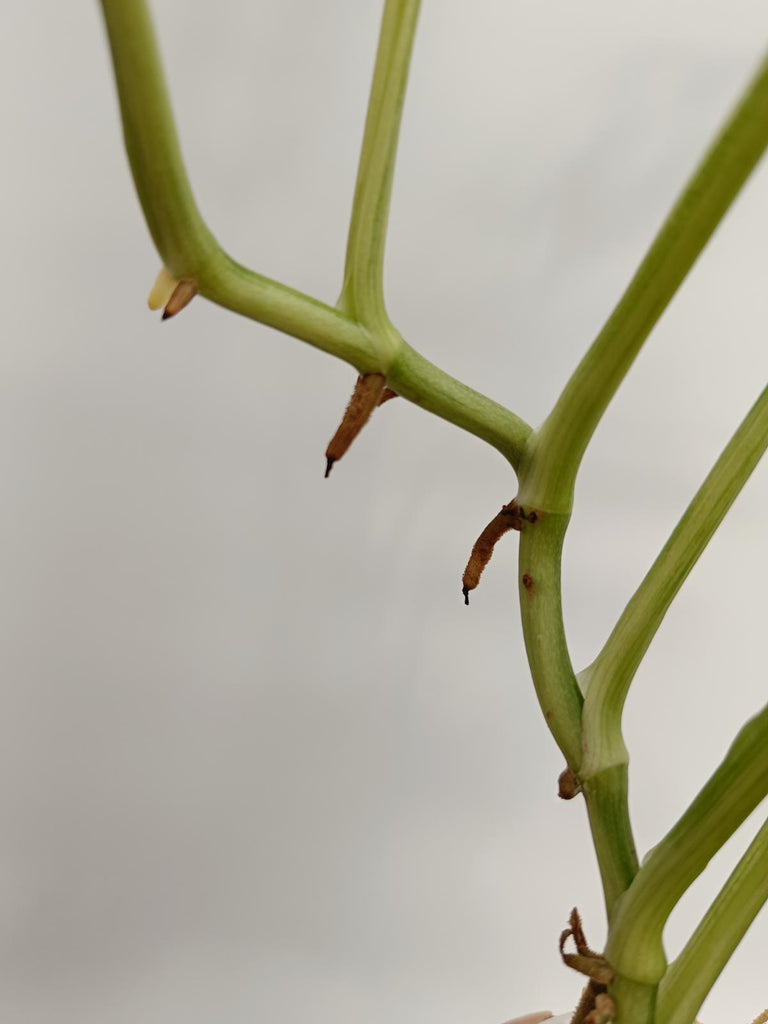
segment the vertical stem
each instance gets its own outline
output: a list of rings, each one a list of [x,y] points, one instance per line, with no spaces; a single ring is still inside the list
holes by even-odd
[[[386,0],[366,121],[348,238],[344,281],[339,307],[369,327],[389,328],[383,294],[383,274],[385,241],[399,131],[420,0]]]
[[[562,547],[569,516],[536,509],[537,519],[535,523],[525,523],[521,532],[519,555],[519,585],[522,623],[528,660],[538,699],[547,724],[571,769],[578,774],[581,761],[581,713],[583,698],[573,671],[563,625],[560,576]],[[521,478],[521,493],[525,490]]]
[[[635,982],[621,976],[617,976],[609,987],[609,993],[616,1003],[618,1011],[617,1024],[656,1024],[655,1017],[655,1010],[657,989],[655,985],[649,985]]]
[[[618,900],[634,879],[639,866],[629,814],[627,798],[628,758],[625,753],[624,759],[614,763],[592,776],[580,775],[603,888],[607,918],[610,925]]]

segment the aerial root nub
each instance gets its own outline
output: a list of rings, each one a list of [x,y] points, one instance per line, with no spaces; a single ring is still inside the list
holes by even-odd
[[[162,316],[162,320],[166,320],[174,316],[187,306],[197,293],[196,285],[190,280],[183,280],[177,284],[166,304]]]
[[[334,463],[341,459],[367,422],[375,408],[389,397],[394,397],[394,391],[388,397],[382,397],[387,390],[385,386],[386,381],[384,375],[379,373],[368,373],[358,377],[350,400],[345,411],[341,422],[326,450],[326,464],[325,477],[327,478]]]

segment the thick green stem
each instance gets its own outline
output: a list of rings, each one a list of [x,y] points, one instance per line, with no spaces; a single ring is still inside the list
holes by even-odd
[[[534,511],[537,521],[525,523],[521,533],[519,555],[519,586],[522,623],[527,654],[536,693],[547,724],[570,768],[578,775],[581,761],[581,713],[583,698],[574,674],[563,627],[560,572],[563,541],[568,523],[568,516],[525,504],[521,496],[526,493],[522,477],[518,500],[526,512]]]
[[[609,993],[616,1003],[617,1009],[616,1024],[656,1024],[655,1017],[655,1010],[657,990],[657,986],[638,983],[618,975],[609,987]]]
[[[628,757],[625,751],[623,760],[617,761],[594,775],[585,774],[583,768],[579,776],[583,790],[602,883],[608,921],[612,921],[618,899],[627,889],[636,875],[639,866],[629,814],[627,798]]]
[[[438,368],[403,341],[387,373],[388,384],[401,396],[486,441],[499,451],[517,470],[532,428],[508,409],[474,390]]]
[[[667,966],[662,941],[662,933],[669,914],[690,885],[704,869],[712,857],[768,793],[768,706],[743,727],[720,765],[678,822],[645,859],[629,889],[619,900],[605,953],[618,975],[641,984],[654,985],[664,976]]]
[[[768,900],[768,823],[767,819],[725,883],[681,953],[670,966],[659,987],[656,1024],[692,1024],[704,1000],[760,910]]]
[[[531,489],[541,494],[546,507],[556,507],[563,497],[572,491],[582,456],[598,422],[641,347],[768,145],[768,63],[765,59],[743,97],[678,200],[608,321],[575,371],[539,433],[535,479],[530,480]]]
[[[386,0],[370,96],[348,237],[344,282],[339,307],[369,328],[385,331],[389,322],[385,308],[383,289],[384,249],[399,131],[420,0]]]

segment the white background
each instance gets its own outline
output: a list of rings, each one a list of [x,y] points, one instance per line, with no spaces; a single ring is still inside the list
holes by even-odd
[[[0,1020],[14,1024],[194,1024],[310,1020],[315,1024],[492,1024],[535,1008],[569,1009],[581,981],[558,962],[556,939],[576,903],[593,947],[604,941],[602,902],[582,804],[554,797],[561,761],[539,714],[525,664],[517,610],[514,536],[505,538],[468,610],[461,602],[459,578],[474,536],[515,490],[510,472],[494,450],[399,400],[382,409],[327,482],[322,455],[354,384],[350,367],[200,300],[167,325],[145,307],[158,265],[130,183],[97,4],[9,4],[0,53],[3,344],[0,348]],[[389,311],[407,339],[441,366],[538,424],[611,308],[674,197],[755,66],[768,39],[764,2],[426,2],[417,38],[392,209],[386,283]],[[154,5],[186,158],[202,213],[235,258],[332,303],[336,296],[381,6],[373,0],[160,0]],[[576,667],[587,664],[766,377],[768,167],[761,166],[655,332],[598,430],[583,467],[563,571],[567,624]],[[765,694],[766,467],[761,467],[685,587],[640,670],[627,707],[633,818],[643,852],[674,822]],[[700,1014],[707,1024],[745,1024],[768,1004],[764,971],[768,918],[761,916]],[[694,887],[667,930],[672,955],[749,839],[760,812]]]

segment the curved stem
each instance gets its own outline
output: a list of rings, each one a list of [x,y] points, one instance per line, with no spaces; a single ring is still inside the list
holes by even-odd
[[[197,209],[183,162],[150,14],[144,0],[102,0],[101,4],[111,50],[113,68],[119,97],[125,143],[135,184],[152,238],[166,266],[174,278],[196,277],[196,272],[219,247]]]
[[[580,363],[540,431],[535,480],[531,480],[531,488],[544,493],[543,500],[551,508],[558,495],[571,493],[584,451],[602,415],[643,344],[765,150],[768,140],[768,61],[766,57],[741,100],[670,213],[611,316]]]
[[[384,304],[383,279],[385,241],[399,131],[420,0],[386,0],[382,22],[359,165],[348,238],[344,281],[339,307],[364,324],[381,329],[389,323]]]
[[[176,280],[191,279],[203,296],[268,325],[294,335],[355,365],[361,373],[377,369],[381,359],[373,340],[353,319],[333,308],[235,263],[219,246],[197,209],[184,166],[150,15],[145,0],[101,0],[108,35],[121,110],[125,144],[135,184],[150,233],[166,268]]]
[[[619,900],[605,953],[617,974],[639,984],[656,985],[664,975],[667,967],[662,942],[662,933],[669,914],[690,885],[704,869],[712,857],[768,793],[768,710],[768,705],[742,728],[724,759],[687,810],[664,838],[645,859],[629,889]]]
[[[691,1024],[704,1000],[760,910],[768,899],[768,820],[766,820],[718,894],[681,953],[670,966],[659,987],[656,1024]]]
[[[462,383],[440,369],[403,341],[394,360],[387,371],[387,383],[402,397],[488,442],[502,454],[516,470],[520,464],[526,444],[532,432],[531,427],[511,411]]]

